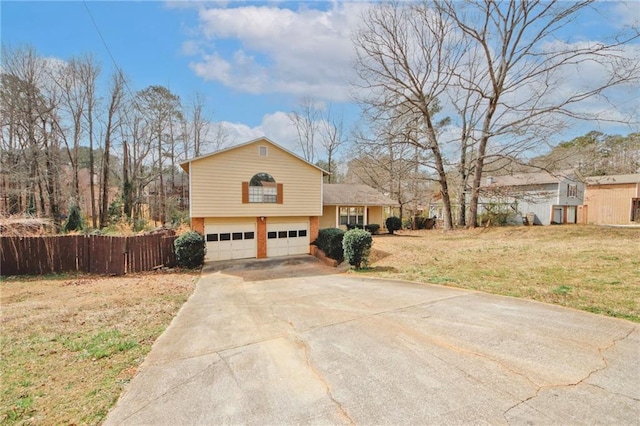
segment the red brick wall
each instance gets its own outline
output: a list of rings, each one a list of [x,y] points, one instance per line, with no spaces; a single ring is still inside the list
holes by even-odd
[[[198,232],[203,235],[204,235],[204,218],[191,218],[191,229],[194,231]]]
[[[267,258],[267,218],[258,217],[256,221],[257,223],[257,258]]]
[[[319,217],[317,216],[310,216],[310,228],[309,233],[310,239],[310,243],[312,243],[317,239],[319,231]],[[310,246],[309,254],[314,254],[314,250],[315,246]]]

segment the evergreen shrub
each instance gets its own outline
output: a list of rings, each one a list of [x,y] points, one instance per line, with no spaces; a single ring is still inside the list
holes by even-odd
[[[336,228],[326,228],[324,229],[320,229],[316,240],[312,244],[316,245],[320,249],[330,258],[336,260],[339,264],[344,260],[344,256],[342,242],[344,234],[343,230]]]
[[[182,267],[191,268],[196,268],[203,265],[206,252],[206,247],[204,237],[196,231],[190,231],[177,238],[174,242],[174,247],[177,264]]]
[[[353,229],[345,233],[343,238],[344,256],[348,263],[358,269],[360,269],[367,266],[371,248],[373,241],[371,234],[368,231],[359,229]]]

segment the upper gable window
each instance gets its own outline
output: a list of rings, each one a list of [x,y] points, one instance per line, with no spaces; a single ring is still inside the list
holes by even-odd
[[[268,151],[267,146],[259,146],[259,156],[263,157],[267,157],[268,155]]]
[[[578,196],[578,191],[577,184],[568,184],[567,187],[567,196],[571,198],[574,198]]]
[[[278,193],[277,184],[274,178],[270,175],[266,173],[258,173],[252,177],[249,183],[249,203],[277,203],[277,195]]]

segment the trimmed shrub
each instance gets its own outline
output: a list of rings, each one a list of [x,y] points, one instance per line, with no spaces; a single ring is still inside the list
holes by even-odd
[[[380,225],[378,224],[369,224],[364,227],[366,231],[370,232],[372,234],[378,234],[380,227]]]
[[[394,216],[390,216],[392,217],[387,218],[385,223],[388,230],[390,234],[394,234],[394,232],[401,229],[402,227],[402,222],[400,218]]]
[[[345,233],[343,238],[344,256],[349,263],[357,269],[361,269],[362,267],[366,267],[368,263],[368,259],[373,241],[371,234],[367,230],[353,229]]]
[[[364,229],[364,225],[360,224],[346,224],[347,230],[356,229]]]
[[[196,231],[190,231],[177,238],[174,242],[174,247],[177,264],[182,267],[191,268],[195,268],[203,265],[206,252],[206,247],[204,237]]]
[[[69,216],[63,228],[65,232],[80,230],[83,228],[82,217],[81,219],[80,211],[78,207],[74,205],[70,209]]]
[[[327,228],[323,229],[320,229],[316,240],[312,244],[316,245],[320,249],[330,258],[335,260],[341,263],[344,259],[342,242],[344,234],[343,230],[336,228]]]

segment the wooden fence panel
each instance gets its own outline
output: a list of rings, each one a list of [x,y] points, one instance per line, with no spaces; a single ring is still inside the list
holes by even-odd
[[[170,267],[175,266],[175,257],[173,251],[173,242],[176,237],[174,231],[147,235],[126,237],[69,235],[63,236],[31,237],[0,237],[0,274],[4,276],[13,275],[77,272],[112,275],[123,275],[127,273],[149,271],[161,266]]]
[[[90,236],[91,253],[90,257],[91,259],[89,272],[94,274],[113,275],[125,275],[125,267],[126,237],[98,236]]]
[[[163,251],[163,261],[166,267],[172,267],[176,266],[176,262],[174,248],[174,242],[177,238],[177,236],[174,235],[170,236],[162,236],[162,242],[161,246]]]
[[[15,237],[2,237],[0,240],[0,274],[5,275],[16,275],[20,273],[18,266],[18,260],[16,255],[18,252],[17,244],[18,246],[20,239]]]

